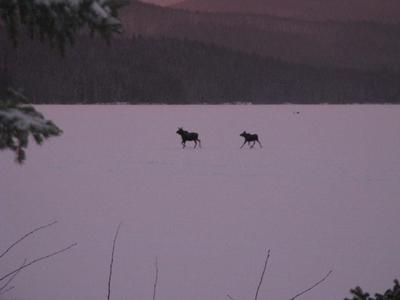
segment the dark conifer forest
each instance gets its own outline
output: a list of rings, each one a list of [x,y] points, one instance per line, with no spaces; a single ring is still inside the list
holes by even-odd
[[[400,101],[400,54],[399,24],[381,24],[374,22],[327,22],[299,20],[263,15],[230,14],[222,13],[199,13],[168,8],[133,1],[121,10],[123,32],[108,43],[101,39],[82,34],[76,39],[74,47],[69,47],[62,56],[59,50],[37,40],[23,37],[15,48],[0,27],[0,91],[10,87],[18,89],[33,103],[156,103],[179,104],[206,103],[249,103],[264,104],[297,103],[396,103]]]
[[[366,71],[324,67],[317,68],[301,64],[288,63],[275,59],[264,58],[194,41],[165,38],[153,38],[137,36],[130,38],[113,39],[110,45],[99,39],[82,36],[76,42],[76,46],[68,50],[62,59],[57,51],[49,50],[47,45],[27,39],[21,42],[16,50],[11,44],[0,49],[4,68],[2,81],[23,88],[24,94],[35,103],[113,103],[117,102],[136,103],[164,103],[173,104],[247,102],[261,104],[294,103],[378,103],[396,102],[400,100],[400,72],[385,70]]]

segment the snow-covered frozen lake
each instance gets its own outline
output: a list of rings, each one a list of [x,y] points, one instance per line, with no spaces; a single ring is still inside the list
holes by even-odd
[[[13,153],[0,152],[0,252],[24,233],[38,226],[57,219],[59,223],[26,240],[0,261],[1,274],[22,263],[23,259],[43,255],[76,241],[79,245],[66,253],[33,266],[20,274],[15,281],[16,288],[0,299],[33,300],[93,300],[106,299],[108,270],[113,236],[118,222],[123,221],[116,250],[111,299],[152,299],[156,255],[159,262],[157,300],[226,300],[228,293],[238,300],[254,299],[267,249],[271,249],[271,257],[258,299],[286,300],[316,282],[332,269],[333,273],[326,281],[300,299],[315,300],[339,300],[349,296],[349,289],[358,285],[373,293],[391,287],[393,278],[400,278],[400,106],[153,106],[40,106],[39,110],[58,124],[65,132],[61,137],[51,139],[40,147],[31,145],[25,165],[19,166],[13,162]],[[175,132],[178,126],[199,132],[203,149],[181,149],[179,137]],[[265,148],[239,149],[243,139],[238,135],[244,130],[258,133]]]

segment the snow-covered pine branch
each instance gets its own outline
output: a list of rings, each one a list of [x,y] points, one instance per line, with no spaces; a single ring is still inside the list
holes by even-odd
[[[92,34],[97,33],[108,40],[113,34],[121,31],[121,25],[117,17],[118,8],[125,4],[127,0],[0,0],[0,16],[8,33],[13,41],[17,43],[21,31],[25,30],[33,38],[38,38],[41,40],[48,40],[52,46],[57,46],[63,52],[67,43],[72,44],[76,35],[80,29],[87,28]]]
[[[29,136],[33,137],[37,144],[41,144],[46,139],[52,136],[59,136],[62,132],[52,121],[46,120],[42,114],[35,110],[34,106],[18,104],[14,101],[4,101],[0,103],[0,150],[4,150],[8,149],[14,151],[16,155],[16,161],[21,163],[26,159],[25,149],[27,148],[29,140]]]
[[[27,32],[31,38],[37,38],[41,41],[48,41],[52,47],[57,46],[63,54],[67,44],[73,44],[75,37],[80,29],[87,29],[92,34],[98,33],[107,40],[114,34],[121,31],[121,24],[118,19],[118,9],[125,4],[128,0],[0,0],[0,27],[4,28],[16,46],[21,32]],[[33,106],[20,104],[21,97],[14,93],[13,98],[9,99],[0,98],[0,150],[9,149],[16,153],[16,160],[20,163],[25,160],[25,150],[28,146],[29,136],[32,135],[35,141],[40,145],[47,137],[60,135],[62,131],[53,123],[42,116]],[[0,86],[0,95],[4,94],[4,90],[11,87]]]
[[[51,46],[57,46],[63,54],[67,44],[73,44],[75,37],[80,29],[87,29],[93,34],[97,33],[107,40],[114,34],[121,31],[121,25],[118,19],[118,9],[125,4],[127,0],[0,0],[0,26],[4,28],[16,46],[22,31],[27,32],[31,38],[38,38],[42,41],[48,41]],[[48,137],[60,135],[62,131],[53,123],[42,116],[33,106],[20,104],[21,97],[14,93],[12,100],[0,98],[0,150],[9,149],[16,153],[16,160],[21,163],[25,160],[25,150],[28,145],[30,134],[39,145]],[[8,87],[0,87],[0,96],[4,92],[3,89]]]

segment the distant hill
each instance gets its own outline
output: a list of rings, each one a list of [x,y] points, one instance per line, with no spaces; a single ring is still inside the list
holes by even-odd
[[[171,6],[181,2],[180,0],[143,0],[143,2],[146,2],[155,4],[161,6]]]
[[[378,69],[383,68],[400,69],[400,24],[379,24],[372,22],[331,22],[309,21],[265,15],[261,15],[222,13],[199,13],[156,6],[132,0],[130,5],[122,9],[121,18],[125,28],[125,36],[139,35],[151,37],[165,37],[185,39],[218,45],[243,52],[281,59],[289,62],[302,63],[317,66],[330,66],[367,69]],[[239,0],[229,0],[234,2]]]
[[[118,102],[141,103],[167,103],[176,104],[246,102],[263,104],[300,103],[400,103],[400,25],[365,22],[351,22],[347,23],[307,21],[263,15],[220,13],[197,13],[161,7],[134,1],[120,12],[126,32],[107,45],[103,40],[80,35],[73,48],[68,49],[64,58],[46,45],[28,38],[21,40],[16,51],[0,28],[0,70],[0,83],[22,88],[25,95],[34,103],[113,103]]]
[[[396,0],[186,0],[173,6],[177,8],[187,9],[192,11],[215,12],[245,13],[260,14],[269,14],[284,17],[324,21],[330,20],[339,21],[368,21],[391,22],[400,22],[400,1]]]
[[[165,103],[176,104],[246,102],[262,104],[297,103],[400,103],[400,73],[386,70],[378,71],[360,71],[325,67],[318,68],[300,64],[287,63],[197,42],[166,38],[159,39],[138,37],[114,39],[110,45],[99,39],[81,36],[63,58],[55,51],[49,50],[48,46],[29,39],[21,41],[17,53],[9,43],[0,46],[0,57],[7,57],[7,81],[13,86],[23,88],[23,93],[34,103],[114,103],[118,102],[139,103]]]

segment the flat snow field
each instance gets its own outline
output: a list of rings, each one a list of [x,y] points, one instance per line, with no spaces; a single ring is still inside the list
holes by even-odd
[[[32,259],[76,242],[78,246],[54,258],[34,265],[19,274],[14,283],[16,288],[0,298],[22,300],[106,300],[108,271],[114,232],[119,222],[123,222],[117,243],[111,287],[111,300],[152,299],[156,256],[159,270],[156,300],[227,300],[227,293],[238,300],[254,299],[267,251],[271,248],[271,256],[258,299],[287,300],[322,278],[331,269],[333,275],[299,300],[339,300],[349,296],[349,289],[359,285],[372,293],[381,292],[392,286],[392,280],[400,275],[400,106],[327,106],[262,106],[240,105],[206,106],[152,106],[38,106],[39,110],[65,130],[61,137],[49,139],[42,147],[30,144],[27,162],[22,166],[15,164],[11,152],[0,152],[0,251],[31,229],[57,219],[59,223],[28,238],[0,260],[0,275],[21,264],[25,258]],[[178,127],[199,132],[203,149],[193,149],[193,144],[182,150],[176,131]],[[243,130],[258,133],[264,147],[238,149],[243,141],[239,135]]]

